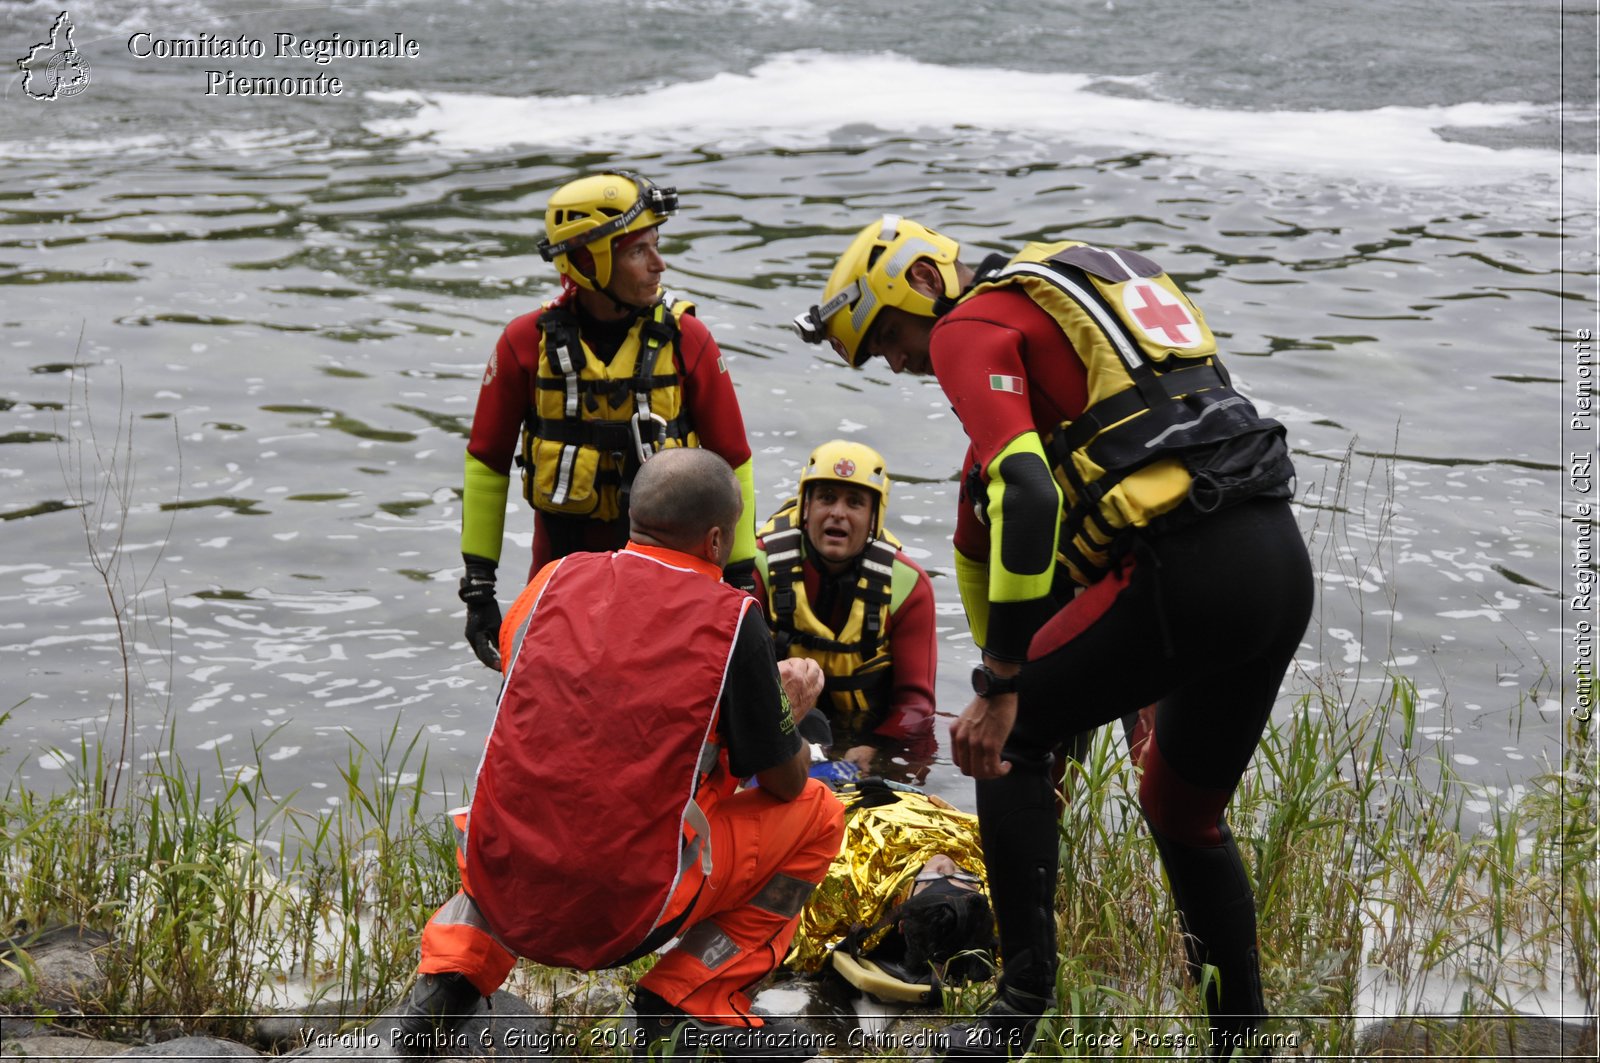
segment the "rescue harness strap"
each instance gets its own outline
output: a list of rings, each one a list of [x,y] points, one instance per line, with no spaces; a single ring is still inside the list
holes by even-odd
[[[539,388],[565,392],[561,419],[535,418],[527,425],[528,436],[548,439],[563,445],[556,464],[559,471],[551,501],[558,505],[565,502],[578,447],[589,446],[602,452],[624,456],[621,473],[613,481],[625,495],[640,464],[672,439],[683,445],[691,429],[684,415],[668,421],[650,411],[651,390],[680,384],[681,376],[654,373],[661,349],[677,341],[679,333],[670,293],[663,293],[661,300],[647,310],[639,326],[640,347],[632,377],[626,381],[587,381],[579,375],[587,360],[575,315],[562,305],[549,306],[539,319],[547,361],[557,377],[536,379]],[[630,387],[633,393],[635,410],[628,421],[589,420],[582,417],[585,405],[593,413],[596,395],[605,395],[615,404]],[[532,456],[519,456],[518,463],[526,467]],[[589,403],[580,401],[586,393]]]

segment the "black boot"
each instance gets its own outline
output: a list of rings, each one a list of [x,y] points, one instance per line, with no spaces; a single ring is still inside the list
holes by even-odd
[[[1006,1060],[1022,1058],[1032,1046],[1038,1022],[1051,1003],[1048,997],[1002,986],[990,1005],[970,1022],[946,1026],[936,1037],[943,1060]]]
[[[727,1063],[806,1063],[827,1048],[830,1038],[789,1021],[763,1016],[763,1025],[758,1027],[732,1026],[712,1023],[699,1019],[672,1005],[649,989],[639,985],[634,992],[634,1004],[638,1033],[634,1046],[634,1058],[679,1063],[704,1059],[719,1059]]]
[[[1058,820],[1048,754],[1028,755],[1009,748],[1004,755],[1012,769],[1005,775],[976,783],[977,804],[991,899],[998,926],[1002,971],[995,1000],[974,1022],[947,1027],[940,1035],[944,1059],[1019,1059],[1031,1046],[1038,1020],[1053,1003],[1057,960],[1054,903],[1058,858]]]
[[[420,975],[399,1015],[392,1039],[397,1054],[418,1057],[462,1054],[440,1049],[448,1047],[443,1042],[478,1010],[484,998],[464,975],[456,972]]]

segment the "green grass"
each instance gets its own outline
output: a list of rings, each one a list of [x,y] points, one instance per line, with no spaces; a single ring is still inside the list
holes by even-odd
[[[112,1035],[139,1036],[148,1021],[131,1016],[190,1016],[177,1025],[225,1036],[241,1036],[246,1016],[277,1004],[338,1000],[359,1016],[386,1005],[414,968],[418,927],[454,889],[453,838],[424,806],[422,785],[395,783],[414,762],[418,781],[427,767],[414,739],[402,747],[393,732],[376,752],[353,743],[342,774],[342,802],[331,811],[309,812],[271,791],[260,754],[246,771],[185,767],[170,742],[121,803],[110,804],[103,782],[111,768],[104,749],[80,746],[68,790],[46,798],[12,786],[0,804],[0,863],[6,871],[0,893],[0,922],[26,945],[26,929],[78,924],[108,933],[113,941],[109,983],[102,997],[78,1002],[78,1010],[108,1019],[98,1027]]]
[[[1325,1058],[1355,1051],[1353,1013],[1367,983],[1379,979],[1396,1011],[1447,1010],[1466,1015],[1506,1013],[1518,992],[1535,985],[1559,993],[1563,973],[1577,994],[1567,1008],[1593,1016],[1596,1010],[1596,774],[1588,725],[1572,722],[1564,765],[1531,779],[1527,796],[1515,806],[1492,800],[1482,817],[1466,812],[1467,801],[1483,796],[1454,773],[1442,747],[1424,747],[1416,733],[1416,692],[1405,680],[1391,680],[1378,704],[1353,710],[1334,698],[1303,696],[1288,719],[1271,724],[1228,813],[1256,893],[1264,982],[1277,1054]],[[1059,992],[1062,1013],[1050,1045],[1064,1058],[1182,1053],[1133,1044],[1133,1034],[1205,1038],[1199,992],[1184,980],[1181,939],[1153,844],[1137,814],[1132,772],[1107,728],[1090,749],[1062,826],[1062,877],[1056,905],[1063,953]],[[1095,1036],[1119,1033],[1124,1044],[1109,1048]]]
[[[341,1001],[352,1023],[393,1003],[411,976],[421,924],[456,889],[452,836],[422,787],[427,759],[417,741],[391,732],[376,750],[351,743],[338,806],[312,813],[273,793],[261,758],[247,771],[185,767],[171,746],[111,804],[107,750],[79,748],[69,790],[47,798],[13,787],[0,802],[0,919],[8,926],[85,925],[108,933],[115,944],[105,994],[77,1005],[100,1034],[134,1038],[153,1032],[151,1015],[181,1015],[184,1030],[239,1037],[251,1013],[303,999]],[[1335,1056],[1354,1051],[1353,1012],[1365,978],[1384,976],[1401,1011],[1418,1010],[1447,982],[1449,1009],[1466,1014],[1503,1012],[1513,991],[1561,959],[1589,1015],[1596,1003],[1595,767],[1588,730],[1573,722],[1566,762],[1533,779],[1519,804],[1492,803],[1481,821],[1464,810],[1474,793],[1416,733],[1416,691],[1395,679],[1376,705],[1352,708],[1333,698],[1304,696],[1287,719],[1271,724],[1229,814],[1256,889],[1264,976],[1279,1055]],[[1105,728],[1075,775],[1061,829],[1059,1016],[1045,1023],[1046,1048],[1066,1058],[1184,1054],[1183,1037],[1204,1038],[1198,992],[1183,977],[1181,938],[1153,846],[1138,814],[1134,776],[1118,739]],[[598,1044],[616,1021],[581,1017],[621,1009],[617,986],[649,966],[646,959],[627,972],[577,976],[524,964],[513,987]],[[945,1011],[964,1014],[983,1006],[989,985],[950,992]]]

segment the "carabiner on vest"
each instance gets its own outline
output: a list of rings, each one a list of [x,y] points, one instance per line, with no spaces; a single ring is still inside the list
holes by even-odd
[[[642,464],[660,450],[667,439],[669,423],[663,416],[652,411],[641,414],[637,409],[631,416],[629,424],[639,462]],[[654,423],[651,439],[647,447],[641,430],[642,418],[647,418]]]

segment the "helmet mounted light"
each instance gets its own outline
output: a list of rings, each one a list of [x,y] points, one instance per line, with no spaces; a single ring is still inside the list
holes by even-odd
[[[563,275],[584,288],[604,289],[610,281],[612,251],[620,234],[652,228],[663,223],[680,205],[675,187],[658,186],[632,171],[610,170],[571,181],[554,192],[546,209],[546,237],[535,246],[544,260],[554,262]],[[580,269],[571,254],[589,247],[594,263]]]
[[[828,319],[855,301],[860,295],[860,283],[854,281],[820,306],[814,305],[794,318],[794,327],[805,342],[817,344],[828,338],[826,326]]]

